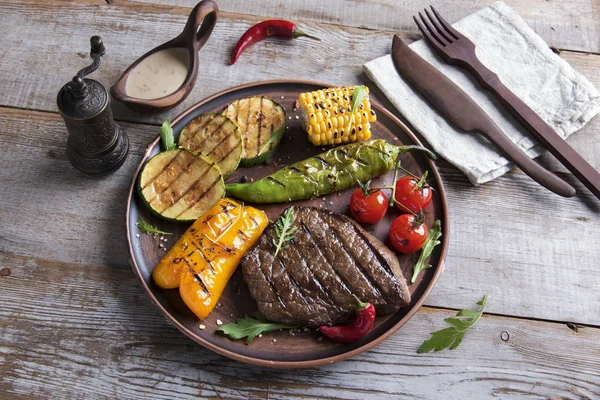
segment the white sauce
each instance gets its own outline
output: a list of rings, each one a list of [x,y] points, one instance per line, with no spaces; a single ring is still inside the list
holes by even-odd
[[[157,99],[174,93],[184,82],[188,72],[189,66],[189,50],[182,48],[173,48],[159,51],[150,55],[141,61],[132,71],[127,79],[125,91],[128,96],[141,99]]]

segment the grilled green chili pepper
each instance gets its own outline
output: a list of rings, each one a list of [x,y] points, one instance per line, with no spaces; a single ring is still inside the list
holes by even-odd
[[[436,159],[435,155],[428,150],[420,146],[396,146],[388,143],[382,139],[353,143],[333,148],[316,156],[283,168],[266,177],[251,183],[238,183],[226,185],[226,189],[229,194],[241,200],[256,203],[278,203],[311,198],[349,188],[357,184],[357,180],[363,182],[386,173],[394,167],[397,156],[402,152],[414,149],[425,151],[430,157]]]

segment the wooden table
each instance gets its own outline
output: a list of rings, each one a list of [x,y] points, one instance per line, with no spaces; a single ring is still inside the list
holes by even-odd
[[[0,399],[191,398],[459,398],[600,398],[600,202],[548,154],[540,161],[577,188],[579,196],[565,200],[541,188],[517,169],[484,186],[473,188],[461,173],[443,160],[439,164],[448,194],[451,219],[451,241],[443,275],[424,306],[408,324],[380,346],[351,360],[316,369],[279,371],[241,364],[217,355],[197,345],[171,326],[149,301],[129,268],[123,215],[128,184],[145,147],[157,136],[157,125],[205,97],[226,88],[256,80],[278,78],[315,79],[336,84],[370,84],[376,99],[398,114],[363,73],[360,65],[390,51],[392,34],[399,33],[407,42],[421,38],[410,17],[430,1],[301,1],[219,0],[221,15],[214,33],[200,54],[202,76],[189,98],[177,108],[163,115],[143,116],[114,103],[114,114],[130,136],[131,148],[126,164],[114,174],[97,179],[76,171],[65,158],[66,129],[56,107],[56,93],[88,60],[90,36],[101,35],[108,49],[100,68],[92,77],[109,87],[132,61],[154,46],[179,33],[196,0],[93,0],[3,0],[0,5],[0,136],[3,149],[0,158]],[[506,0],[559,55],[600,88],[600,3],[596,0]],[[322,39],[321,43],[303,39],[292,42],[269,40],[248,50],[234,67],[225,64],[233,44],[250,25],[270,17],[289,18]],[[415,349],[460,308],[473,307],[485,292],[489,294],[487,313],[456,350],[418,355]],[[600,170],[600,116],[568,140],[594,166]],[[451,22],[468,15],[492,1],[440,0],[433,3]]]

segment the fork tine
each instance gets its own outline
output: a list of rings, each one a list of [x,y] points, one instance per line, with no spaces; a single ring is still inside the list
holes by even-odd
[[[414,15],[413,18],[419,29],[429,44],[436,47],[444,47],[447,45],[443,41],[439,39],[437,35],[433,32],[421,14],[419,13],[420,18],[421,16],[422,24]]]
[[[444,19],[437,11],[433,6],[430,6],[432,11],[438,20],[441,26],[451,35],[456,39],[461,39],[459,38],[463,36],[456,30],[447,22]]]
[[[427,9],[423,9],[428,18],[431,23],[437,31],[439,35],[445,39],[447,43],[451,43],[454,41],[453,37],[444,32],[444,31],[438,24],[431,16]]]

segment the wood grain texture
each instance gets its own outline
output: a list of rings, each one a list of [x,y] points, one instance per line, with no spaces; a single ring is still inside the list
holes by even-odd
[[[451,308],[464,308],[483,292],[490,293],[489,311],[500,314],[600,325],[600,305],[597,301],[596,290],[600,283],[597,264],[589,261],[600,259],[600,247],[591,245],[600,237],[600,203],[589,193],[568,200],[549,193],[517,170],[484,186],[473,188],[461,173],[446,163],[438,162],[447,189],[451,226],[449,250],[444,272],[425,304]],[[5,191],[0,199],[0,250],[17,254],[69,262],[124,268],[128,268],[128,257],[125,244],[124,209],[127,188],[136,165],[146,147],[157,135],[157,127],[123,124],[130,137],[131,152],[124,166],[114,174],[101,178],[88,177],[72,168],[65,156],[66,130],[60,117],[55,114],[0,108],[0,139],[4,145],[4,151],[0,153],[0,180],[10,187],[19,189]],[[558,168],[560,175],[581,191],[586,191],[572,176],[561,173]],[[589,124],[599,133],[598,119]]]
[[[597,398],[600,394],[600,328],[580,327],[576,332],[561,324],[485,316],[467,334],[462,345],[457,350],[418,355],[415,350],[431,331],[444,327],[443,319],[455,313],[440,309],[423,309],[401,330],[375,349],[345,362],[315,369],[280,371],[250,366],[223,358],[193,343],[165,321],[158,311],[150,304],[130,271],[49,261],[0,253],[0,268],[9,268],[12,274],[0,278],[0,328],[3,340],[0,344],[0,392],[9,398],[112,399],[166,399],[221,398],[292,399],[302,397],[314,399],[414,398],[418,399],[513,398]],[[473,307],[479,293],[468,306]]]
[[[56,111],[56,93],[82,67],[88,63],[89,38],[100,33],[106,46],[107,52],[99,69],[91,77],[110,87],[130,64],[147,51],[180,33],[190,12],[188,8],[138,3],[121,0],[109,6],[105,2],[91,0],[67,1],[50,0],[39,3],[33,0],[6,0],[0,3],[0,13],[12,16],[0,24],[0,36],[4,45],[0,53],[0,105],[48,111]],[[230,52],[237,40],[250,25],[258,21],[255,17],[222,13],[212,35],[200,53],[200,76],[190,96],[181,104],[169,112],[151,116],[133,113],[120,104],[114,104],[114,114],[118,119],[136,122],[159,123],[165,118],[174,116],[207,96],[230,87],[258,80],[283,78],[304,79],[315,79],[336,84],[369,84],[376,99],[384,100],[375,86],[366,77],[361,67],[365,62],[390,52],[392,33],[378,30],[368,30],[317,23],[300,24],[302,28],[322,38],[321,43],[304,38],[291,41],[273,39],[251,46],[234,66],[226,66]],[[598,77],[597,56],[563,52],[562,56],[578,70],[583,69]],[[408,41],[421,37],[411,33],[401,33],[402,38]],[[44,33],[44,41],[40,40],[40,32]]]
[[[444,15],[449,22],[454,22],[494,2],[494,0],[421,0],[417,1],[403,0],[389,0],[350,2],[339,0],[324,1],[318,0],[290,1],[280,2],[274,7],[272,3],[259,0],[219,0],[219,7],[223,12],[256,15],[263,19],[272,18],[280,18],[303,22],[314,22],[371,29],[416,33],[419,32],[411,17],[432,3]],[[529,26],[550,45],[557,48],[600,53],[600,4],[593,0],[558,1],[536,0],[504,0],[514,10],[527,22]],[[164,4],[182,6],[190,8],[196,4],[197,0],[133,0],[147,3]]]

